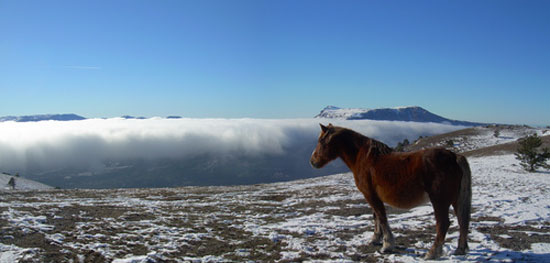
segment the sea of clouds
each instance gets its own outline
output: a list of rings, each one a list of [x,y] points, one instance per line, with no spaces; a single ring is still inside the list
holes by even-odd
[[[113,118],[111,119],[90,119],[78,121],[0,122],[0,171],[24,171],[30,167],[46,170],[51,169],[61,169],[67,167],[87,167],[109,160],[149,159],[164,158],[183,159],[203,154],[218,155],[236,154],[240,156],[283,155],[290,149],[296,149],[302,145],[310,147],[315,144],[319,131],[318,123],[339,125],[353,129],[365,135],[382,141],[392,146],[406,138],[412,141],[418,137],[443,133],[463,128],[458,126],[430,123],[402,122],[393,121],[306,119],[167,119],[160,118],[142,119],[131,119]]]

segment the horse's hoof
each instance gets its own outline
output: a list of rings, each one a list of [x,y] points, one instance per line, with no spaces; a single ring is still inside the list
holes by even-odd
[[[393,252],[393,248],[395,247],[392,246],[383,246],[380,250],[381,253],[386,254],[391,253]]]
[[[424,258],[426,260],[434,260],[440,257],[438,256],[433,253],[429,252],[429,254],[428,252]]]
[[[374,240],[372,240],[368,242],[367,245],[368,246],[378,246],[382,245],[382,242]]]
[[[423,258],[426,260],[435,260],[439,258],[441,256],[440,253],[435,252],[431,250],[426,254],[427,255]]]
[[[456,255],[465,255],[466,253],[466,249],[462,248],[457,248],[453,254]]]
[[[436,247],[432,247],[426,255],[424,259],[427,260],[433,260],[437,259],[441,256],[443,252],[442,250],[442,246],[434,246]]]

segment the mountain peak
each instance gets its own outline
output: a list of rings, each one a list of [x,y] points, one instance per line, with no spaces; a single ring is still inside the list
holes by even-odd
[[[334,106],[327,106],[314,118],[328,118],[335,119],[358,120],[366,119],[371,120],[403,121],[418,122],[426,122],[441,123],[464,126],[477,126],[484,125],[486,124],[463,121],[451,120],[432,113],[425,109],[419,106],[410,106],[390,108],[367,109],[357,108],[341,108]]]
[[[323,110],[337,110],[342,108],[340,108],[335,106],[330,105],[326,106]]]

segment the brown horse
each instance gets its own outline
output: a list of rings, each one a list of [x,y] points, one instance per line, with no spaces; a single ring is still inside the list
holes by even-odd
[[[391,148],[380,142],[362,135],[349,129],[334,126],[330,124],[326,126],[321,125],[321,131],[316,148],[311,157],[311,165],[316,168],[321,168],[329,162],[339,157],[343,160],[353,173],[356,185],[372,208],[374,212],[375,227],[373,236],[370,244],[379,244],[383,237],[383,245],[381,251],[385,253],[390,252],[394,246],[394,239],[388,223],[384,203],[388,204],[394,207],[408,209],[419,205],[429,200],[433,206],[436,222],[436,228],[437,232],[434,244],[426,255],[425,259],[435,259],[440,257],[442,253],[442,248],[449,225],[449,206],[453,206],[461,230],[455,255],[464,255],[468,249],[467,238],[470,218],[471,202],[471,174],[469,166],[465,157],[444,149],[435,148],[406,153],[392,152]]]

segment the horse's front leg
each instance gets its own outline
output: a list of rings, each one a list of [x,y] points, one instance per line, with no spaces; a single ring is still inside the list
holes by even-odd
[[[380,245],[381,243],[382,237],[383,237],[381,225],[377,217],[376,218],[376,213],[373,213],[374,226],[374,230],[373,235],[370,242],[369,241],[369,245]]]
[[[377,238],[377,231],[381,231],[383,238],[383,244],[382,248],[379,252],[387,253],[392,251],[395,245],[395,241],[392,233],[388,223],[385,208],[383,202],[379,199],[377,195],[373,194],[369,195],[364,195],[374,211],[375,217],[375,229],[373,239]]]

